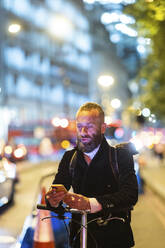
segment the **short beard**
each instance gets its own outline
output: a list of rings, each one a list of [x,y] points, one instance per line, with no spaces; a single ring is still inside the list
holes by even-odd
[[[101,143],[103,135],[101,133],[97,135],[93,135],[92,140],[88,143],[83,144],[80,140],[82,138],[77,137],[77,145],[79,150],[83,152],[87,152],[88,153],[92,151]]]

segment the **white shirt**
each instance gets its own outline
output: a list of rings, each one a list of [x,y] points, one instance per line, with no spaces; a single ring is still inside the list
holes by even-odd
[[[100,147],[100,145],[94,149],[93,151],[89,152],[90,153],[85,152],[83,153],[90,157],[91,161],[99,149]]]

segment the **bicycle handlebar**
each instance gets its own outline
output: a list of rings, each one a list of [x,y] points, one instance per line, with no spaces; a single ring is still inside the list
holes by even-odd
[[[60,215],[62,215],[66,212],[80,214],[90,213],[90,211],[88,210],[79,210],[67,207],[64,208],[63,206],[57,207],[58,208],[50,206],[43,204],[37,204],[37,209],[47,210],[51,211]]]
[[[81,238],[80,247],[81,248],[86,248],[87,246],[87,213],[91,213],[90,212],[89,210],[82,210],[72,209],[67,207],[65,208],[62,206],[56,208],[49,205],[39,204],[37,204],[37,209],[45,210],[49,210],[54,212],[54,213],[58,214],[58,218],[63,220],[67,218],[67,217],[64,216],[64,213],[67,212],[74,213],[78,213],[82,215],[81,218],[81,225],[82,227],[80,228],[82,240]]]

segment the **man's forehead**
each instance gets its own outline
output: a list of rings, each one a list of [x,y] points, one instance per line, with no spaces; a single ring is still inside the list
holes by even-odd
[[[100,116],[98,110],[94,109],[90,110],[89,111],[87,110],[83,110],[78,113],[77,118],[82,117],[96,118]]]
[[[100,117],[98,112],[96,111],[82,111],[77,115],[76,122],[78,124],[83,124],[81,123],[86,124],[100,124]]]

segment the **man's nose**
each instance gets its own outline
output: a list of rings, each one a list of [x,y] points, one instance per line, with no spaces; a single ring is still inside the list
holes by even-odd
[[[81,131],[81,135],[87,134],[88,132],[88,131],[87,127],[82,127]]]

